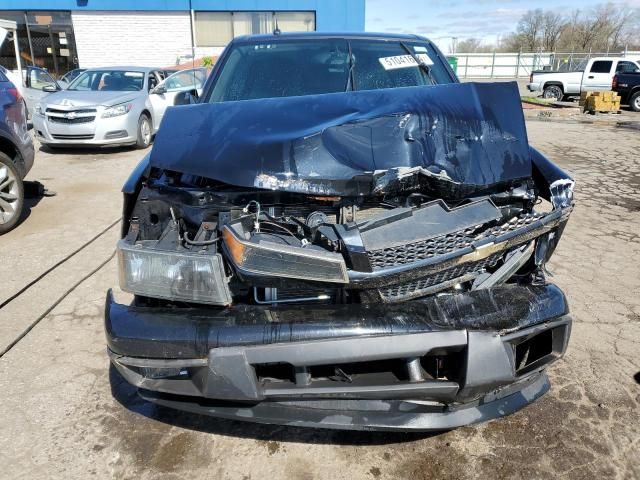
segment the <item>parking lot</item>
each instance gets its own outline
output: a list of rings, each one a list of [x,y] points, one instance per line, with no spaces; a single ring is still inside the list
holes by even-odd
[[[0,265],[0,352],[6,352],[0,359],[0,460],[3,478],[116,478],[315,479],[552,478],[640,478],[640,355],[640,155],[640,117],[629,113],[582,122],[564,118],[528,119],[529,141],[574,175],[576,182],[576,208],[548,269],[569,298],[575,323],[567,357],[550,369],[553,390],[539,401],[510,417],[437,435],[339,432],[240,423],[180,413],[146,404],[108,365],[102,323],[102,311],[106,289],[117,284],[116,263],[112,256],[118,235],[121,200],[119,189],[143,153],[135,150],[39,151],[28,180],[38,181],[56,195],[30,199],[23,224],[0,239],[2,258]]]

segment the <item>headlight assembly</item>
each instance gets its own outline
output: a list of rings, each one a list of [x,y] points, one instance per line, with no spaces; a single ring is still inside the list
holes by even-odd
[[[40,116],[44,116],[44,110],[41,104],[37,104],[34,110],[36,115]]]
[[[158,298],[216,305],[229,305],[232,301],[226,278],[222,259],[220,254],[157,250],[143,247],[140,243],[133,245],[124,240],[120,240],[117,247],[121,290],[135,294]]]
[[[124,104],[119,104],[105,109],[102,114],[102,118],[107,118],[119,116],[127,114],[131,109],[133,105],[130,103],[122,103]]]
[[[229,226],[225,226],[223,232],[224,247],[236,269],[242,274],[304,279],[314,281],[338,283],[348,283],[349,279],[347,269],[343,257],[339,254],[307,248],[297,247],[266,242],[254,242],[243,240],[237,236]]]

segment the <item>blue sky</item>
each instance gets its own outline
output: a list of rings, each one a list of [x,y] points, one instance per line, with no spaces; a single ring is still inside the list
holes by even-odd
[[[568,13],[576,9],[587,10],[601,3],[606,3],[601,0],[539,0],[535,1],[519,0],[504,0],[499,2],[485,0],[366,0],[366,30],[376,32],[416,33],[430,37],[442,50],[447,50],[453,35],[460,40],[471,37],[479,38],[488,43],[495,43],[498,36],[504,35],[514,30],[519,19],[527,10],[539,8]],[[626,5],[640,8],[640,0],[626,0]]]

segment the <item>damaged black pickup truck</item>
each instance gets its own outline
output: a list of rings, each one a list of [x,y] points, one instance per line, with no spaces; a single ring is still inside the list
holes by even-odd
[[[121,289],[135,295],[132,304],[118,304],[108,292],[105,317],[109,356],[117,369],[149,402],[221,417],[280,424],[346,429],[442,430],[510,414],[538,398],[550,388],[544,369],[564,354],[572,326],[564,293],[545,279],[545,265],[555,249],[573,207],[573,179],[529,145],[516,84],[460,84],[439,51],[427,39],[411,36],[284,34],[237,38],[220,58],[197,103],[168,109],[152,150],[125,184],[122,238],[117,246]]]

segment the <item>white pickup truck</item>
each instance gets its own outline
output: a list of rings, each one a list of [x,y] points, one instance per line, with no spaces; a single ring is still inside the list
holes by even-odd
[[[544,98],[560,100],[569,96],[577,96],[584,91],[600,91],[611,90],[613,76],[617,73],[626,73],[640,70],[640,62],[636,59],[621,57],[598,57],[587,60],[585,68],[573,71],[535,71],[531,73],[530,82],[527,87],[530,92],[541,92]]]

